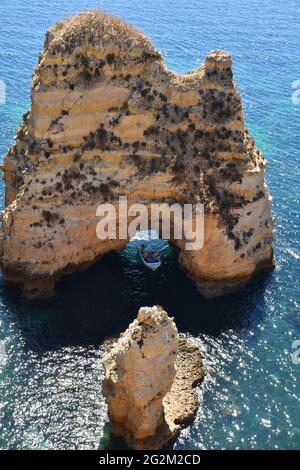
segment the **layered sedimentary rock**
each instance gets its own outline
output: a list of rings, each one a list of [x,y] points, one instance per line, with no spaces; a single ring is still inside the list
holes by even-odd
[[[175,323],[160,306],[140,308],[137,318],[110,348],[103,361],[105,375],[102,390],[107,402],[111,429],[113,433],[125,439],[129,447],[139,449],[160,449],[175,438],[180,430],[195,418],[198,407],[198,396],[193,387],[204,379],[204,371],[202,360],[202,355],[198,347],[184,336],[179,337]]]
[[[28,295],[42,295],[50,292],[61,275],[89,265],[106,253],[124,246],[128,240],[100,240],[96,235],[96,207],[104,201],[115,203],[120,195],[128,197],[128,202],[204,203],[205,208],[205,236],[203,250],[186,251],[183,243],[175,241],[180,249],[180,263],[206,296],[216,295],[235,290],[245,284],[255,272],[273,268],[271,202],[264,178],[265,160],[245,127],[241,99],[233,81],[231,57],[226,53],[218,50],[208,54],[203,65],[190,73],[178,75],[167,69],[160,54],[143,34],[122,21],[101,13],[83,13],[59,23],[47,32],[44,48],[33,75],[31,106],[16,134],[15,144],[9,149],[3,164],[6,198],[6,207],[2,223],[1,246],[1,262],[6,280],[20,283]]]

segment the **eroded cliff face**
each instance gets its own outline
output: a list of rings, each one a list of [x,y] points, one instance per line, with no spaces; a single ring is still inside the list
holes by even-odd
[[[129,447],[139,449],[160,449],[175,438],[180,430],[192,422],[196,415],[198,407],[198,396],[193,387],[204,379],[204,370],[202,360],[202,354],[198,346],[194,344],[184,336],[179,336],[175,323],[160,306],[139,308],[138,316],[116,342],[112,344],[103,360],[105,375],[102,390],[107,402],[110,425],[112,433],[122,437],[127,443]]]
[[[99,240],[96,235],[96,208],[102,201],[117,202],[120,195],[128,197],[128,202],[205,203],[205,238],[203,250],[185,252],[183,243],[179,243],[181,265],[195,281],[205,295],[217,295],[240,288],[257,271],[273,268],[271,202],[264,179],[265,161],[245,127],[241,100],[233,81],[230,55],[221,51],[214,51],[206,57],[204,65],[186,75],[178,75],[167,70],[160,55],[144,35],[122,21],[101,13],[83,13],[59,23],[48,31],[43,50],[33,75],[31,107],[17,133],[15,143],[9,150],[3,165],[6,194],[6,201],[1,240],[4,279],[22,284],[27,295],[49,293],[61,275],[89,265],[108,251],[120,248],[126,244],[126,240]]]

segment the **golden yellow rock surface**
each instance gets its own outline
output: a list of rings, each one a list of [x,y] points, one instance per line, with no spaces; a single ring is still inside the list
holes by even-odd
[[[273,268],[271,201],[264,177],[266,162],[245,127],[241,99],[233,81],[230,55],[222,51],[212,51],[206,58],[204,65],[189,74],[177,75],[166,68],[161,55],[144,35],[124,22],[101,13],[87,12],[60,22],[46,33],[45,45],[33,75],[31,107],[18,130],[14,144],[7,153],[3,166],[6,195],[6,207],[2,222],[1,243],[1,262],[6,280],[22,284],[27,295],[44,295],[50,292],[61,275],[89,265],[109,251],[124,246],[127,240],[100,241],[96,235],[96,208],[102,201],[116,202],[120,195],[127,195],[133,202],[151,201],[203,203],[205,207],[205,237],[203,250],[185,252],[183,243],[177,243],[180,249],[180,263],[206,296],[218,295],[238,289],[248,281],[255,272]]]

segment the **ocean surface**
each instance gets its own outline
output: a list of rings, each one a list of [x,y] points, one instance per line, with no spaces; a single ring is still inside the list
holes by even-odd
[[[216,48],[226,49],[232,54],[236,81],[244,102],[247,126],[269,162],[267,178],[274,202],[276,271],[259,278],[241,293],[210,301],[203,299],[178,267],[176,250],[163,241],[156,242],[164,262],[162,268],[154,273],[146,271],[137,259],[135,240],[124,251],[111,254],[85,272],[60,284],[56,298],[49,303],[28,303],[16,289],[4,287],[0,279],[0,344],[7,354],[0,364],[0,449],[95,449],[113,446],[106,426],[106,410],[101,394],[103,342],[107,337],[118,335],[135,318],[139,306],[161,304],[175,319],[179,329],[203,343],[208,374],[200,393],[202,406],[195,424],[183,432],[174,447],[178,449],[300,449],[300,365],[292,362],[293,342],[300,339],[299,260],[300,256],[299,215],[300,103],[292,84],[300,78],[300,5],[298,0],[150,0],[59,1],[33,0],[0,0],[0,80],[6,84],[6,104],[0,104],[0,153],[2,158],[13,139],[15,129],[29,104],[31,73],[42,46],[46,29],[56,21],[74,12],[99,7],[121,16],[136,25],[151,37],[156,47],[162,51],[169,68],[181,72],[197,67],[209,51]]]

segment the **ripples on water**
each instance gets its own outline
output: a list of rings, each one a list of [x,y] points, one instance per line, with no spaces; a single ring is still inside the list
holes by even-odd
[[[277,220],[275,248],[278,268],[270,275],[258,279],[240,294],[211,301],[204,300],[196,291],[193,285],[178,268],[176,250],[162,241],[157,242],[163,261],[161,269],[154,273],[141,267],[134,242],[119,253],[112,253],[88,271],[62,283],[54,300],[44,304],[27,303],[15,289],[0,287],[0,338],[6,345],[6,361],[0,367],[0,448],[96,448],[107,445],[107,434],[103,435],[106,411],[100,391],[103,374],[101,367],[102,345],[105,338],[118,335],[135,317],[140,305],[162,304],[175,319],[179,329],[188,333],[204,345],[208,374],[201,393],[202,409],[194,425],[182,433],[175,448],[300,448],[299,378],[300,366],[293,364],[290,357],[293,340],[300,339],[299,284],[299,165],[300,137],[299,120],[300,106],[293,105],[291,99],[291,83],[300,77],[298,49],[300,5],[296,1],[276,2],[265,0],[246,2],[239,0],[210,1],[200,5],[196,0],[182,1],[122,2],[105,0],[101,5],[141,27],[164,53],[169,66],[179,71],[187,70],[199,64],[207,52],[216,47],[228,49],[233,55],[236,78],[244,100],[248,126],[269,161],[268,180],[274,200],[274,210]],[[22,114],[28,107],[30,76],[47,27],[71,11],[69,3],[64,0],[57,2],[18,0],[13,4],[5,0],[1,4],[0,54],[1,78],[7,82],[8,103],[0,108],[0,151],[4,155]],[[73,12],[96,5],[76,0],[71,3]]]

